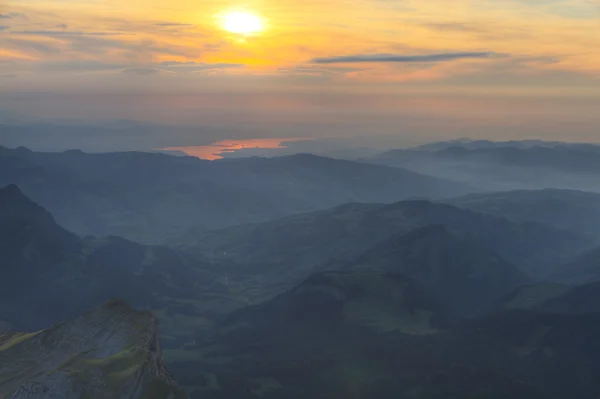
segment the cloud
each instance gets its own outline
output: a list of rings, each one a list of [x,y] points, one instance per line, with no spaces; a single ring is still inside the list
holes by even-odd
[[[163,23],[159,23],[155,24],[155,26],[164,27],[191,27],[195,26],[193,24],[177,23],[170,22],[167,22]]]
[[[360,68],[338,67],[334,66],[330,67],[323,67],[307,65],[297,65],[299,66],[284,68],[278,68],[277,71],[283,74],[288,75],[312,76],[315,77],[330,77],[338,75],[342,76],[349,73],[364,71],[366,69]]]
[[[23,13],[11,12],[12,13],[4,14],[0,14],[0,19],[17,19],[19,18],[24,19],[28,19],[28,17],[24,14]]]
[[[244,64],[224,63],[207,63],[185,62],[163,62],[159,64],[159,65],[173,72],[196,71],[201,71],[218,69],[222,69],[241,68],[245,66]]]
[[[37,55],[42,54],[57,54],[61,52],[61,46],[56,43],[51,42],[47,42],[32,40],[27,40],[19,38],[8,37],[5,41],[6,44],[12,47],[29,52],[33,52]]]
[[[50,71],[50,72],[79,71],[107,71],[122,70],[133,66],[123,63],[113,63],[94,60],[71,60],[67,61],[56,61],[42,62],[37,65],[39,70]]]
[[[131,68],[127,68],[122,70],[121,72],[125,74],[134,75],[150,75],[155,74],[163,72],[159,69],[148,67],[133,67]]]
[[[98,60],[70,60],[68,61],[60,61],[42,62],[37,64],[37,69],[49,72],[63,72],[67,71],[78,72],[118,72],[128,75],[145,75],[162,74],[189,73],[203,71],[208,71],[243,67],[246,65],[240,64],[214,63],[176,62],[148,63],[110,62]],[[39,52],[45,50],[36,48]]]
[[[345,63],[374,63],[378,62],[389,63],[405,63],[428,62],[444,62],[462,59],[474,59],[489,58],[500,55],[493,52],[458,52],[454,53],[442,53],[422,55],[404,55],[384,54],[362,55],[336,56],[332,57],[316,58],[312,60],[313,63],[322,64]]]
[[[62,36],[68,37],[71,36],[104,36],[113,35],[116,33],[110,32],[89,32],[77,31],[55,30],[26,30],[22,31],[16,31],[12,34],[20,35],[24,35],[45,36],[49,37]]]
[[[430,29],[439,31],[450,32],[471,32],[482,33],[486,31],[480,27],[469,24],[453,22],[448,23],[426,23],[421,25]]]

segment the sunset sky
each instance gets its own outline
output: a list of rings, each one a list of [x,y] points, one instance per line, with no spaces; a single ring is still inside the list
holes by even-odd
[[[600,0],[252,0],[241,2],[218,0],[9,0],[0,5],[0,91],[0,117],[121,118],[174,124],[199,124],[237,128],[237,137],[218,137],[224,139],[247,137],[263,131],[265,137],[361,135],[368,128],[371,134],[393,135],[399,123],[408,130],[438,137],[450,123],[452,131],[516,135],[520,132],[545,132],[553,139],[568,126],[577,139],[592,140],[600,134]],[[261,19],[262,30],[249,35],[224,30],[223,19],[233,12],[249,13]]]

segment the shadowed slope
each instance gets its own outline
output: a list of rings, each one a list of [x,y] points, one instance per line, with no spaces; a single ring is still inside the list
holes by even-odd
[[[136,307],[157,310],[163,320],[164,330],[171,335],[184,335],[201,325],[210,326],[217,316],[244,305],[228,293],[225,282],[216,275],[203,269],[203,261],[187,259],[169,248],[142,245],[118,237],[90,238],[81,239],[59,227],[48,212],[22,194],[15,185],[0,190],[0,321],[7,322],[19,330],[32,331],[75,316],[114,297],[122,298]]]
[[[364,253],[355,262],[345,266],[339,265],[345,269],[361,269],[401,273],[415,279],[432,292],[434,292],[454,309],[465,316],[472,316],[489,310],[499,298],[518,287],[530,282],[530,278],[507,261],[473,242],[461,239],[450,233],[443,226],[433,225],[415,230],[407,234],[398,235]]]

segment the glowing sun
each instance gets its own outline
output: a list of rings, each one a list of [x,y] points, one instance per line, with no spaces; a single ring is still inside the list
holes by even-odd
[[[248,35],[262,31],[264,27],[261,17],[251,12],[243,11],[233,11],[225,13],[222,17],[222,28],[232,33]]]

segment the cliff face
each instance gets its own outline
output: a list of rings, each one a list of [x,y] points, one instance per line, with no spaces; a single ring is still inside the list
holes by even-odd
[[[150,312],[136,312],[123,301],[111,301],[77,318],[36,333],[15,333],[0,335],[0,399],[48,399],[53,398],[72,399],[186,399],[187,395],[177,387],[163,362],[159,339],[158,320]]]

